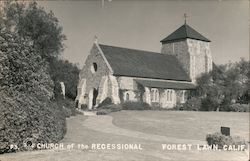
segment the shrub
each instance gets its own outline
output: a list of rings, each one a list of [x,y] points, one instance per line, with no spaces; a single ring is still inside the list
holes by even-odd
[[[66,117],[75,116],[76,114],[76,109],[74,103],[75,105],[74,101],[66,97],[65,99],[61,98],[56,99],[56,101],[59,107],[60,107],[63,109],[63,113],[64,112]]]
[[[24,146],[23,142],[30,137],[33,141],[33,143],[42,142],[52,143],[57,142],[62,139],[66,131],[66,122],[64,113],[62,109],[58,106],[56,102],[46,101],[41,101],[37,99],[32,96],[20,94],[10,98],[7,94],[1,93],[0,102],[0,138],[0,153],[11,152],[9,148],[10,145],[13,144],[17,145],[21,150],[27,150]]]
[[[26,150],[23,143],[28,138],[32,139],[34,143],[38,142],[55,143],[62,139],[66,131],[66,120],[62,108],[53,100],[52,102],[53,94],[53,89],[54,85],[48,73],[48,68],[47,64],[35,51],[30,41],[19,37],[16,33],[9,33],[9,31],[4,29],[0,26],[0,39],[4,40],[0,42],[0,117],[0,153],[9,152],[13,151],[8,147],[12,144],[17,145],[22,150]]]
[[[102,109],[98,111],[95,113],[98,115],[106,115],[111,112],[110,109]]]
[[[99,104],[97,108],[101,108],[112,104],[112,99],[109,97],[106,98]]]
[[[230,105],[230,110],[236,112],[249,112],[249,107],[250,109],[249,104],[241,104],[237,103],[235,104]]]
[[[246,145],[246,144],[245,140],[238,136],[233,136],[235,137],[230,136],[226,136],[218,132],[213,134],[208,134],[206,137],[206,138],[208,145],[218,145],[218,148],[221,149],[222,149],[224,145]]]
[[[86,104],[81,104],[81,110],[87,110],[88,108]]]
[[[219,100],[216,99],[211,97],[205,97],[207,98],[203,98],[201,101],[201,106],[200,110],[203,111],[216,111],[217,109],[220,105]]]
[[[109,113],[114,112],[121,111],[122,110],[122,106],[121,105],[117,105],[113,104],[111,105],[103,106],[99,108],[98,107],[97,115],[105,115]]]
[[[192,97],[192,98],[187,100],[187,102],[183,104],[183,105],[179,107],[181,109],[179,110],[194,111],[199,111],[199,110],[201,107],[201,100],[200,98]]]
[[[173,110],[181,111],[185,108],[183,107],[184,105],[180,103],[177,103],[175,107],[174,106]]]
[[[122,110],[122,106],[120,105],[116,105],[112,104],[114,105],[110,105],[106,107],[112,111],[110,112],[114,112],[121,111]]]
[[[122,109],[125,110],[151,110],[152,108],[150,105],[144,102],[133,102],[130,101],[126,102],[122,103],[124,104],[120,104],[122,105]]]

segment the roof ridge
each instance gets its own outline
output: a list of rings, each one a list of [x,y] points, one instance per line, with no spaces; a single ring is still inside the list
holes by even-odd
[[[111,47],[124,49],[133,50],[144,52],[151,53],[160,54],[164,55],[162,53],[153,51],[149,51],[140,49],[136,49],[123,47],[110,45],[102,44],[98,44],[101,45]]]
[[[176,58],[176,56],[171,54],[165,54],[158,52],[144,50],[129,48],[116,46],[101,44],[99,44],[101,48],[102,45],[105,46],[116,48],[124,49],[129,50],[138,51],[143,52],[147,52],[142,54],[155,54],[168,57],[172,57]]]

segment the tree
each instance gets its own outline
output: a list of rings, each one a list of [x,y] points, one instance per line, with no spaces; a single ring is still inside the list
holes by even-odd
[[[28,4],[30,5],[25,5],[21,3],[8,3],[5,8],[7,24],[13,27],[21,37],[26,38],[30,38],[33,42],[36,52],[40,54],[42,58],[48,60],[51,58],[58,57],[61,51],[63,51],[64,47],[63,41],[66,40],[66,36],[62,32],[62,28],[59,24],[59,21],[51,10],[48,14],[43,8],[38,6],[36,2],[32,2]]]
[[[24,149],[24,144],[23,146],[24,139],[31,138],[34,142],[32,143],[41,142],[55,142],[61,140],[65,133],[66,123],[62,108],[61,108],[55,103],[51,101],[53,94],[53,83],[48,72],[48,67],[47,62],[42,59],[40,55],[35,53],[33,46],[30,42],[31,40],[22,38],[16,33],[10,32],[7,26],[1,23],[0,32],[0,128],[1,126],[0,134],[0,144],[0,153],[10,152],[9,148],[11,144],[16,144],[19,148]]]
[[[234,102],[245,103],[249,103],[249,77],[249,62],[243,59],[242,58],[239,62],[226,64],[227,65],[221,65],[214,68],[212,72],[204,74],[197,79],[197,90],[198,96],[203,98],[202,107],[203,105],[204,110],[215,110],[215,108],[225,111],[230,111],[230,105]]]
[[[31,36],[25,36],[21,34],[17,28],[18,21],[24,12],[22,4],[10,3],[7,1],[7,5],[4,11],[0,13],[1,17],[0,18],[0,128],[1,126],[0,135],[0,147],[0,153],[10,152],[10,144],[16,144],[22,150],[24,150],[24,139],[31,138],[33,143],[42,142],[57,142],[64,136],[66,129],[66,123],[64,109],[52,100],[54,94],[53,93],[54,84],[50,76],[48,68],[49,64],[40,52]],[[13,19],[5,18],[11,14],[12,14],[11,9],[7,10],[8,7],[13,7],[13,4],[17,6],[13,12]]]
[[[66,36],[62,32],[62,28],[59,24],[59,21],[51,10],[48,14],[42,7],[38,7],[37,2],[32,2],[28,4],[19,3],[15,2],[15,3],[6,2],[5,12],[6,20],[6,25],[13,30],[21,37],[25,39],[31,39],[35,53],[40,55],[42,59],[46,61],[49,65],[49,73],[55,85],[54,89],[58,89],[57,88],[59,82],[64,82],[66,87],[66,96],[72,99],[76,98],[76,92],[79,69],[73,64],[63,60],[59,60],[58,57],[64,49],[63,41],[66,40]],[[56,96],[59,93],[56,93],[57,90],[54,90]]]
[[[50,74],[52,78],[55,83],[55,93],[54,91],[56,98],[60,93],[60,89],[59,82],[64,82],[66,91],[65,95],[69,98],[74,99],[76,98],[78,81],[79,77],[79,71],[78,67],[74,64],[73,64],[66,60],[51,59],[50,61],[53,61],[49,70]]]

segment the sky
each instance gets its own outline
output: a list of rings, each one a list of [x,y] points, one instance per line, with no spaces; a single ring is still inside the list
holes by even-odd
[[[66,47],[62,55],[62,59],[68,59],[70,62],[77,63],[82,67],[89,53],[94,41],[94,37],[98,36],[98,43],[103,44],[130,48],[158,52],[162,49],[160,41],[184,24],[184,13],[187,13],[187,24],[207,38],[211,40],[211,48],[213,60],[216,64],[226,64],[224,63],[239,61],[241,57],[249,60],[249,0],[105,0],[104,6],[102,6],[102,0],[62,0],[60,1],[38,1],[39,5],[44,7],[47,11],[52,10],[63,28],[63,32],[67,37],[65,43]]]

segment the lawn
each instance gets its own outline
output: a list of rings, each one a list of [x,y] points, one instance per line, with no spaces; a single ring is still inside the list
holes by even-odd
[[[61,142],[65,145],[75,143],[75,145],[80,144],[90,145],[94,143],[109,144],[141,144],[144,150],[106,150],[80,149],[76,147],[72,149],[60,150],[42,150],[27,152],[22,152],[0,155],[0,161],[52,161],[107,161],[244,161],[248,160],[249,156],[246,151],[200,151],[193,149],[190,151],[166,150],[162,150],[162,144],[183,142],[192,144],[196,144],[196,142],[205,142],[205,135],[208,133],[218,131],[221,126],[230,126],[233,134],[247,137],[249,124],[247,113],[227,113],[205,112],[185,112],[163,111],[121,111],[112,113],[106,116],[88,116],[79,115],[67,119],[67,133],[65,137]]]
[[[122,111],[120,112],[110,114],[114,117],[113,124],[119,127],[151,134],[161,135],[166,136],[179,138],[184,139],[205,140],[206,135],[209,133],[219,132],[221,126],[225,126],[230,127],[231,135],[237,135],[242,137],[249,142],[249,113],[225,112],[208,112],[174,111]]]

